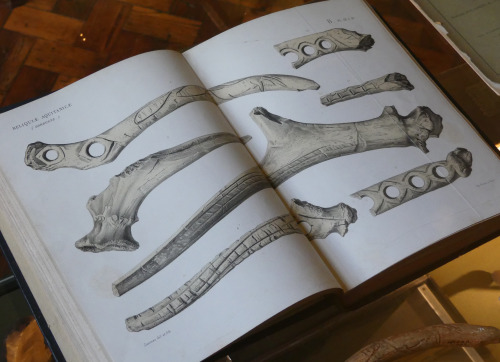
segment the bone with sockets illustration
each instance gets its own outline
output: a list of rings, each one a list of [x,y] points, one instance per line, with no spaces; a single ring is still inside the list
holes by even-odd
[[[370,211],[375,216],[394,208],[423,195],[448,185],[462,177],[464,178],[469,176],[471,172],[472,160],[472,154],[467,150],[463,148],[458,148],[448,154],[445,160],[426,164],[390,178],[367,188],[350,195],[357,198],[369,197],[375,202]]]
[[[277,187],[288,179],[309,167],[327,160],[347,155],[385,148],[414,146],[427,153],[426,141],[430,137],[438,137],[442,129],[442,118],[427,107],[418,107],[406,116],[400,116],[394,106],[386,106],[379,117],[365,121],[348,123],[328,124],[301,123],[273,114],[261,107],[254,108],[249,116],[260,126],[268,141],[266,153],[260,164],[272,183],[273,187]]]
[[[296,69],[324,55],[342,51],[355,50],[367,51],[374,45],[374,41],[371,35],[360,34],[356,32],[340,28],[330,29],[330,30],[300,37],[283,42],[274,46],[279,53],[284,56],[290,53],[295,54],[298,58],[291,64]]]
[[[28,145],[25,154],[25,164],[36,170],[43,170],[50,171],[65,167],[80,169],[87,169],[104,165],[116,159],[123,149],[146,129],[160,119],[187,104],[198,101],[206,101],[219,104],[247,95],[261,92],[274,91],[293,91],[316,90],[320,86],[315,82],[308,79],[289,75],[267,74],[238,79],[209,89],[193,85],[179,87],[149,102],[138,110],[108,130],[94,137],[76,143],[60,144],[49,144],[38,142]],[[97,148],[99,152],[92,152],[91,147]],[[100,145],[101,150],[94,145]]]

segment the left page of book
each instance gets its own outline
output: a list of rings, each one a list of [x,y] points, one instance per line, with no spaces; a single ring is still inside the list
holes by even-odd
[[[208,356],[284,309],[312,295],[338,286],[248,153],[241,138],[235,134],[182,56],[176,52],[158,51],[137,56],[111,66],[50,95],[0,115],[0,181],[2,189],[0,216],[2,231],[67,359],[132,361],[143,360],[198,360]]]

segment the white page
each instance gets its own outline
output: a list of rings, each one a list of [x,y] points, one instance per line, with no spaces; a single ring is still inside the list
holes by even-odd
[[[253,254],[237,266],[206,294],[182,312],[152,329],[139,332],[130,332],[125,327],[125,318],[141,312],[159,302],[184,284],[219,253],[247,232],[267,220],[288,212],[272,188],[255,193],[218,223],[167,267],[121,297],[112,295],[111,284],[151,254],[184,224],[202,205],[239,174],[254,166],[254,162],[242,144],[232,143],[216,149],[164,181],[148,195],[138,210],[139,221],[132,226],[133,237],[141,244],[137,251],[84,252],[75,248],[75,242],[91,231],[94,222],[86,206],[90,196],[99,194],[108,186],[110,178],[120,173],[129,165],[150,154],[211,133],[232,131],[214,104],[207,102],[196,102],[186,105],[158,121],[127,146],[114,162],[87,170],[64,168],[52,171],[35,170],[25,165],[23,158],[28,144],[38,141],[57,144],[75,142],[96,136],[114,125],[153,99],[177,87],[200,83],[179,53],[161,51],[140,55],[101,71],[49,96],[0,115],[0,161],[3,174],[37,232],[45,250],[60,273],[69,292],[112,359],[117,361],[176,360],[198,360],[208,356],[285,308],[311,295],[329,288],[338,287],[306,238],[298,233],[283,237]]]
[[[482,141],[464,119],[445,99],[407,55],[363,2],[350,0],[332,0],[277,13],[240,26],[216,37],[186,52],[186,57],[207,87],[227,80],[258,74],[286,74],[304,77],[315,81],[321,86],[317,91],[261,93],[221,105],[221,109],[240,135],[249,135],[253,138],[247,145],[258,162],[262,161],[266,152],[267,140],[263,132],[248,115],[255,107],[263,107],[271,113],[302,123],[334,124],[365,121],[380,116],[385,106],[394,106],[400,115],[405,116],[419,106],[426,106],[443,118],[443,130],[438,138],[430,138],[427,142],[428,154],[415,147],[379,149],[332,159],[309,167],[283,183],[277,189],[287,202],[295,198],[323,207],[329,207],[343,202],[356,209],[358,218],[343,238],[336,233],[315,242],[348,288],[352,288],[380,272],[400,260],[454,232],[499,213],[500,205],[500,164],[497,157]],[[467,148],[473,156],[472,172],[469,177],[456,180],[453,184],[424,195],[377,216],[373,216],[368,212],[372,205],[370,198],[356,199],[349,195],[372,185],[427,163],[441,160],[458,147]],[[273,46],[291,39],[328,30],[334,28],[343,28],[372,36],[376,43],[367,51],[346,51],[325,55],[297,69],[292,68],[290,59],[281,55]],[[394,72],[404,74],[415,88],[411,91],[406,90],[380,93],[346,101],[326,107],[320,103],[320,96]]]

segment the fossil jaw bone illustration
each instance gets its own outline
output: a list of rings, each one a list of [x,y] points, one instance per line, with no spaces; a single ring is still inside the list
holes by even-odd
[[[197,213],[190,218],[168,241],[158,248],[155,254],[145,260],[113,284],[113,293],[118,296],[123,294],[140,284],[158,272],[169,264],[205,234],[210,229],[244,201],[257,192],[271,187],[265,175],[261,172],[259,168],[255,167],[248,170],[239,175],[202,206]]]
[[[400,174],[352,194],[351,196],[361,199],[366,196],[370,197],[375,203],[369,211],[375,216],[380,214],[423,195],[448,185],[461,177],[468,177],[472,170],[472,154],[467,150],[463,148],[458,148],[448,154],[445,161],[432,162],[413,169],[404,173]]]
[[[369,35],[360,34],[356,32],[340,28],[337,28],[326,31],[292,39],[281,43],[274,46],[277,51],[284,56],[290,53],[297,54],[297,60],[292,63],[292,66],[297,69],[303,65],[324,55],[347,50],[361,50],[365,51],[369,49],[373,46],[374,42],[373,38]]]
[[[348,231],[348,226],[357,221],[357,210],[343,203],[327,208],[320,207],[307,202],[292,198],[291,209],[293,213],[301,223],[305,223],[309,225],[310,229],[307,234],[307,235],[310,240],[317,239],[324,239],[329,235],[334,232],[344,236]]]
[[[341,156],[383,148],[415,146],[424,152],[428,152],[426,142],[429,137],[438,137],[442,129],[442,118],[426,107],[418,107],[406,116],[400,116],[394,106],[386,106],[379,117],[369,120],[359,122],[332,124],[323,124],[301,123],[275,115],[261,107],[254,108],[250,115],[264,133],[268,142],[266,153],[260,164],[269,177],[274,187],[278,186],[289,178],[309,167],[324,161]]]
[[[208,101],[217,104],[223,103],[232,99],[259,92],[284,90],[293,91],[314,90],[320,88],[317,83],[309,79],[288,75],[270,74],[264,75],[252,76],[225,83],[207,90],[203,87],[192,85],[179,87],[149,102],[138,110],[111,128],[96,136],[79,142],[66,144],[46,144],[42,142],[36,142],[28,145],[25,154],[25,164],[33,169],[50,171],[65,167],[80,169],[88,169],[106,164],[116,159],[123,149],[146,129],[160,119],[187,104],[198,101]],[[93,146],[97,151],[92,151]]]
[[[391,73],[384,76],[364,82],[363,84],[351,86],[328,94],[320,98],[322,105],[329,106],[344,101],[372,94],[388,91],[413,90],[414,86],[409,82],[405,75],[398,73]]]
[[[200,137],[172,148],[155,153],[130,165],[120,174],[111,178],[109,186],[97,196],[92,196],[87,203],[87,207],[91,214],[94,222],[94,226],[91,232],[76,242],[75,246],[83,251],[99,252],[112,250],[131,251],[136,249],[140,246],[134,239],[131,233],[131,226],[138,221],[137,215],[139,207],[150,192],[163,181],[215,149],[229,143],[242,142],[237,136],[227,133],[217,133]]]
[[[248,232],[215,257],[212,261],[205,265],[200,271],[181,287],[165,299],[141,313],[126,319],[126,326],[129,331],[136,332],[153,328],[181,312],[205,294],[226,275],[249,256],[283,236],[298,233],[302,233],[295,220],[291,215],[283,215],[267,221]]]

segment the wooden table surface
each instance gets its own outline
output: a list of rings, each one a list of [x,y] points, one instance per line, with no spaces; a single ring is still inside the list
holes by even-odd
[[[0,106],[7,106],[49,93],[65,86],[104,67],[131,56],[148,51],[165,48],[182,51],[238,24],[272,12],[311,2],[310,0],[63,0],[0,0]],[[413,6],[408,0],[366,0],[371,5],[435,80],[480,129],[491,145],[500,143],[500,97],[488,88],[453,49]],[[9,268],[0,256],[0,278],[9,273]]]

